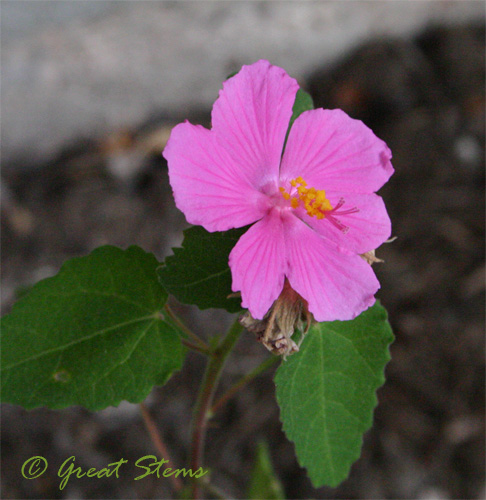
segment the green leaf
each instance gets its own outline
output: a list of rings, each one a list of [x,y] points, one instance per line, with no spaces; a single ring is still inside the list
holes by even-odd
[[[146,397],[154,384],[164,384],[171,374],[181,366],[183,350],[177,330],[164,316],[162,309],[167,299],[167,294],[158,283],[156,269],[159,264],[154,256],[137,247],[131,247],[126,251],[109,246],[97,249],[87,256],[67,261],[56,276],[44,280],[35,285],[28,294],[16,303],[11,313],[2,319],[2,401],[21,405],[28,409],[41,406],[57,409],[78,404],[94,411],[123,401],[140,402]]]
[[[257,500],[261,499],[274,500],[283,500],[285,497],[282,486],[275,473],[272,466],[268,447],[266,443],[262,441],[258,443],[256,459],[251,474],[250,481],[250,485],[247,497],[250,500]]]
[[[235,76],[239,73],[240,70],[236,71],[235,71],[231,73],[227,76],[225,80],[229,80],[231,78]]]
[[[298,117],[301,114],[305,111],[314,109],[314,104],[311,96],[306,92],[301,89],[300,88],[297,92],[293,107],[293,111],[289,125],[289,132],[294,122]]]
[[[173,248],[174,255],[167,258],[164,263],[158,270],[159,280],[167,291],[172,294],[182,303],[197,305],[200,309],[215,308],[223,308],[230,312],[237,312],[241,309],[240,298],[227,298],[232,293],[231,286],[232,281],[230,268],[228,264],[229,254],[241,236],[249,227],[245,227],[224,232],[210,233],[200,226],[195,226],[184,231],[184,239],[181,248]]]
[[[293,112],[289,124],[286,135],[284,146],[284,151],[287,142],[288,136],[290,132],[292,126],[296,119],[305,111],[314,109],[314,106],[312,98],[308,93],[299,88],[297,92],[293,107]]]
[[[351,465],[359,458],[362,445],[362,435],[372,426],[373,410],[377,403],[376,391],[384,382],[384,368],[390,358],[388,346],[394,340],[385,309],[377,303],[354,320],[343,322],[339,321],[315,324],[304,339],[299,352],[291,356],[279,367],[275,378],[283,428],[288,438],[294,442],[299,463],[306,468],[315,487],[326,485],[335,487],[348,476]]]

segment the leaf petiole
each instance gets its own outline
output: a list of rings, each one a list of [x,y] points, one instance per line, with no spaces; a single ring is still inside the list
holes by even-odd
[[[191,342],[184,338],[181,338],[181,343],[189,349],[199,353],[206,356],[211,356],[212,352],[209,348],[205,348]]]
[[[202,339],[189,329],[182,321],[172,310],[167,302],[164,306],[166,312],[172,321],[176,324],[178,328],[182,331],[196,343],[196,350],[202,351],[205,353],[209,353],[210,349],[209,345]],[[193,348],[191,347],[188,345],[189,348]]]
[[[244,376],[238,381],[219,398],[213,405],[210,411],[212,415],[214,414],[230,399],[243,387],[249,383],[255,378],[279,361],[282,358],[273,355],[264,360],[261,364],[254,368],[251,372]]]

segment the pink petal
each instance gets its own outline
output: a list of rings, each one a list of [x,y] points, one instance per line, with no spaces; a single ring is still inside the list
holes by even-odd
[[[251,227],[240,239],[230,254],[229,261],[233,279],[232,291],[241,291],[242,301],[242,306],[249,309],[254,319],[262,319],[283,289],[285,275],[287,268],[282,222],[279,210],[271,210],[268,215]]]
[[[333,215],[320,220],[310,216],[303,210],[298,213],[301,218],[327,240],[350,252],[361,254],[377,248],[391,236],[391,222],[381,197],[375,194],[338,193],[330,191],[326,191],[327,196],[334,208],[342,197],[345,201],[344,205]],[[331,216],[347,227],[346,231],[341,230],[331,221]],[[339,215],[340,212],[344,212],[355,207],[360,210],[356,213]]]
[[[297,82],[282,69],[272,65],[267,61],[261,60],[249,66],[243,66],[239,73],[225,82],[213,107],[212,114],[212,130],[217,136],[220,144],[240,167],[241,174],[251,184],[259,189],[267,185],[273,190],[277,189],[279,166],[285,137],[298,87]]]
[[[174,127],[163,153],[168,162],[169,176],[177,207],[185,214],[187,220],[192,224],[201,225],[208,231],[224,231],[232,228],[245,226],[263,217],[269,208],[269,199],[240,175],[239,167],[215,140],[214,134],[203,127],[184,122]]]
[[[282,162],[280,178],[285,181],[301,176],[307,183],[309,187],[339,192],[370,193],[377,191],[389,178],[394,171],[390,162],[391,152],[385,143],[376,137],[372,131],[360,121],[351,118],[341,110],[329,110],[317,109],[304,112],[295,121],[290,132]]]
[[[287,214],[284,223],[284,231],[289,267],[287,275],[291,286],[308,302],[310,310],[317,321],[351,320],[373,304],[375,300],[374,295],[380,286],[371,267],[359,256],[341,252],[335,247],[329,244],[314,231],[300,220],[291,214]]]

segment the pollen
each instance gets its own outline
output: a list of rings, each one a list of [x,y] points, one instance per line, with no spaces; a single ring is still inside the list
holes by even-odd
[[[279,190],[282,194],[282,195],[285,200],[289,200],[290,198],[290,194],[286,192],[284,187],[280,187]]]
[[[305,180],[300,176],[295,179],[290,180],[290,185],[295,189],[290,189],[290,193],[287,192],[284,187],[280,187],[279,190],[285,200],[290,200],[293,209],[303,206],[309,215],[321,219],[326,218],[326,212],[330,212],[334,209],[326,196],[325,190],[317,190],[313,187],[308,188]]]

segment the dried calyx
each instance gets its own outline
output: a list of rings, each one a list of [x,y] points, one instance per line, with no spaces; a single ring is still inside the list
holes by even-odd
[[[254,333],[259,341],[269,350],[274,354],[286,356],[299,350],[299,345],[291,338],[297,328],[303,332],[301,341],[309,329],[313,318],[307,307],[307,303],[296,291],[292,289],[286,278],[283,289],[280,295],[266,314],[263,319],[259,320],[253,318],[248,310],[240,318],[240,323],[250,332]]]
[[[372,250],[360,255],[367,263],[371,265],[375,263],[381,263],[386,262],[375,255],[376,250]],[[397,238],[396,236],[390,238],[384,242],[386,244],[394,242]]]
[[[360,255],[367,263],[371,265],[375,263],[382,263],[385,261],[375,256],[375,250],[372,250]]]

